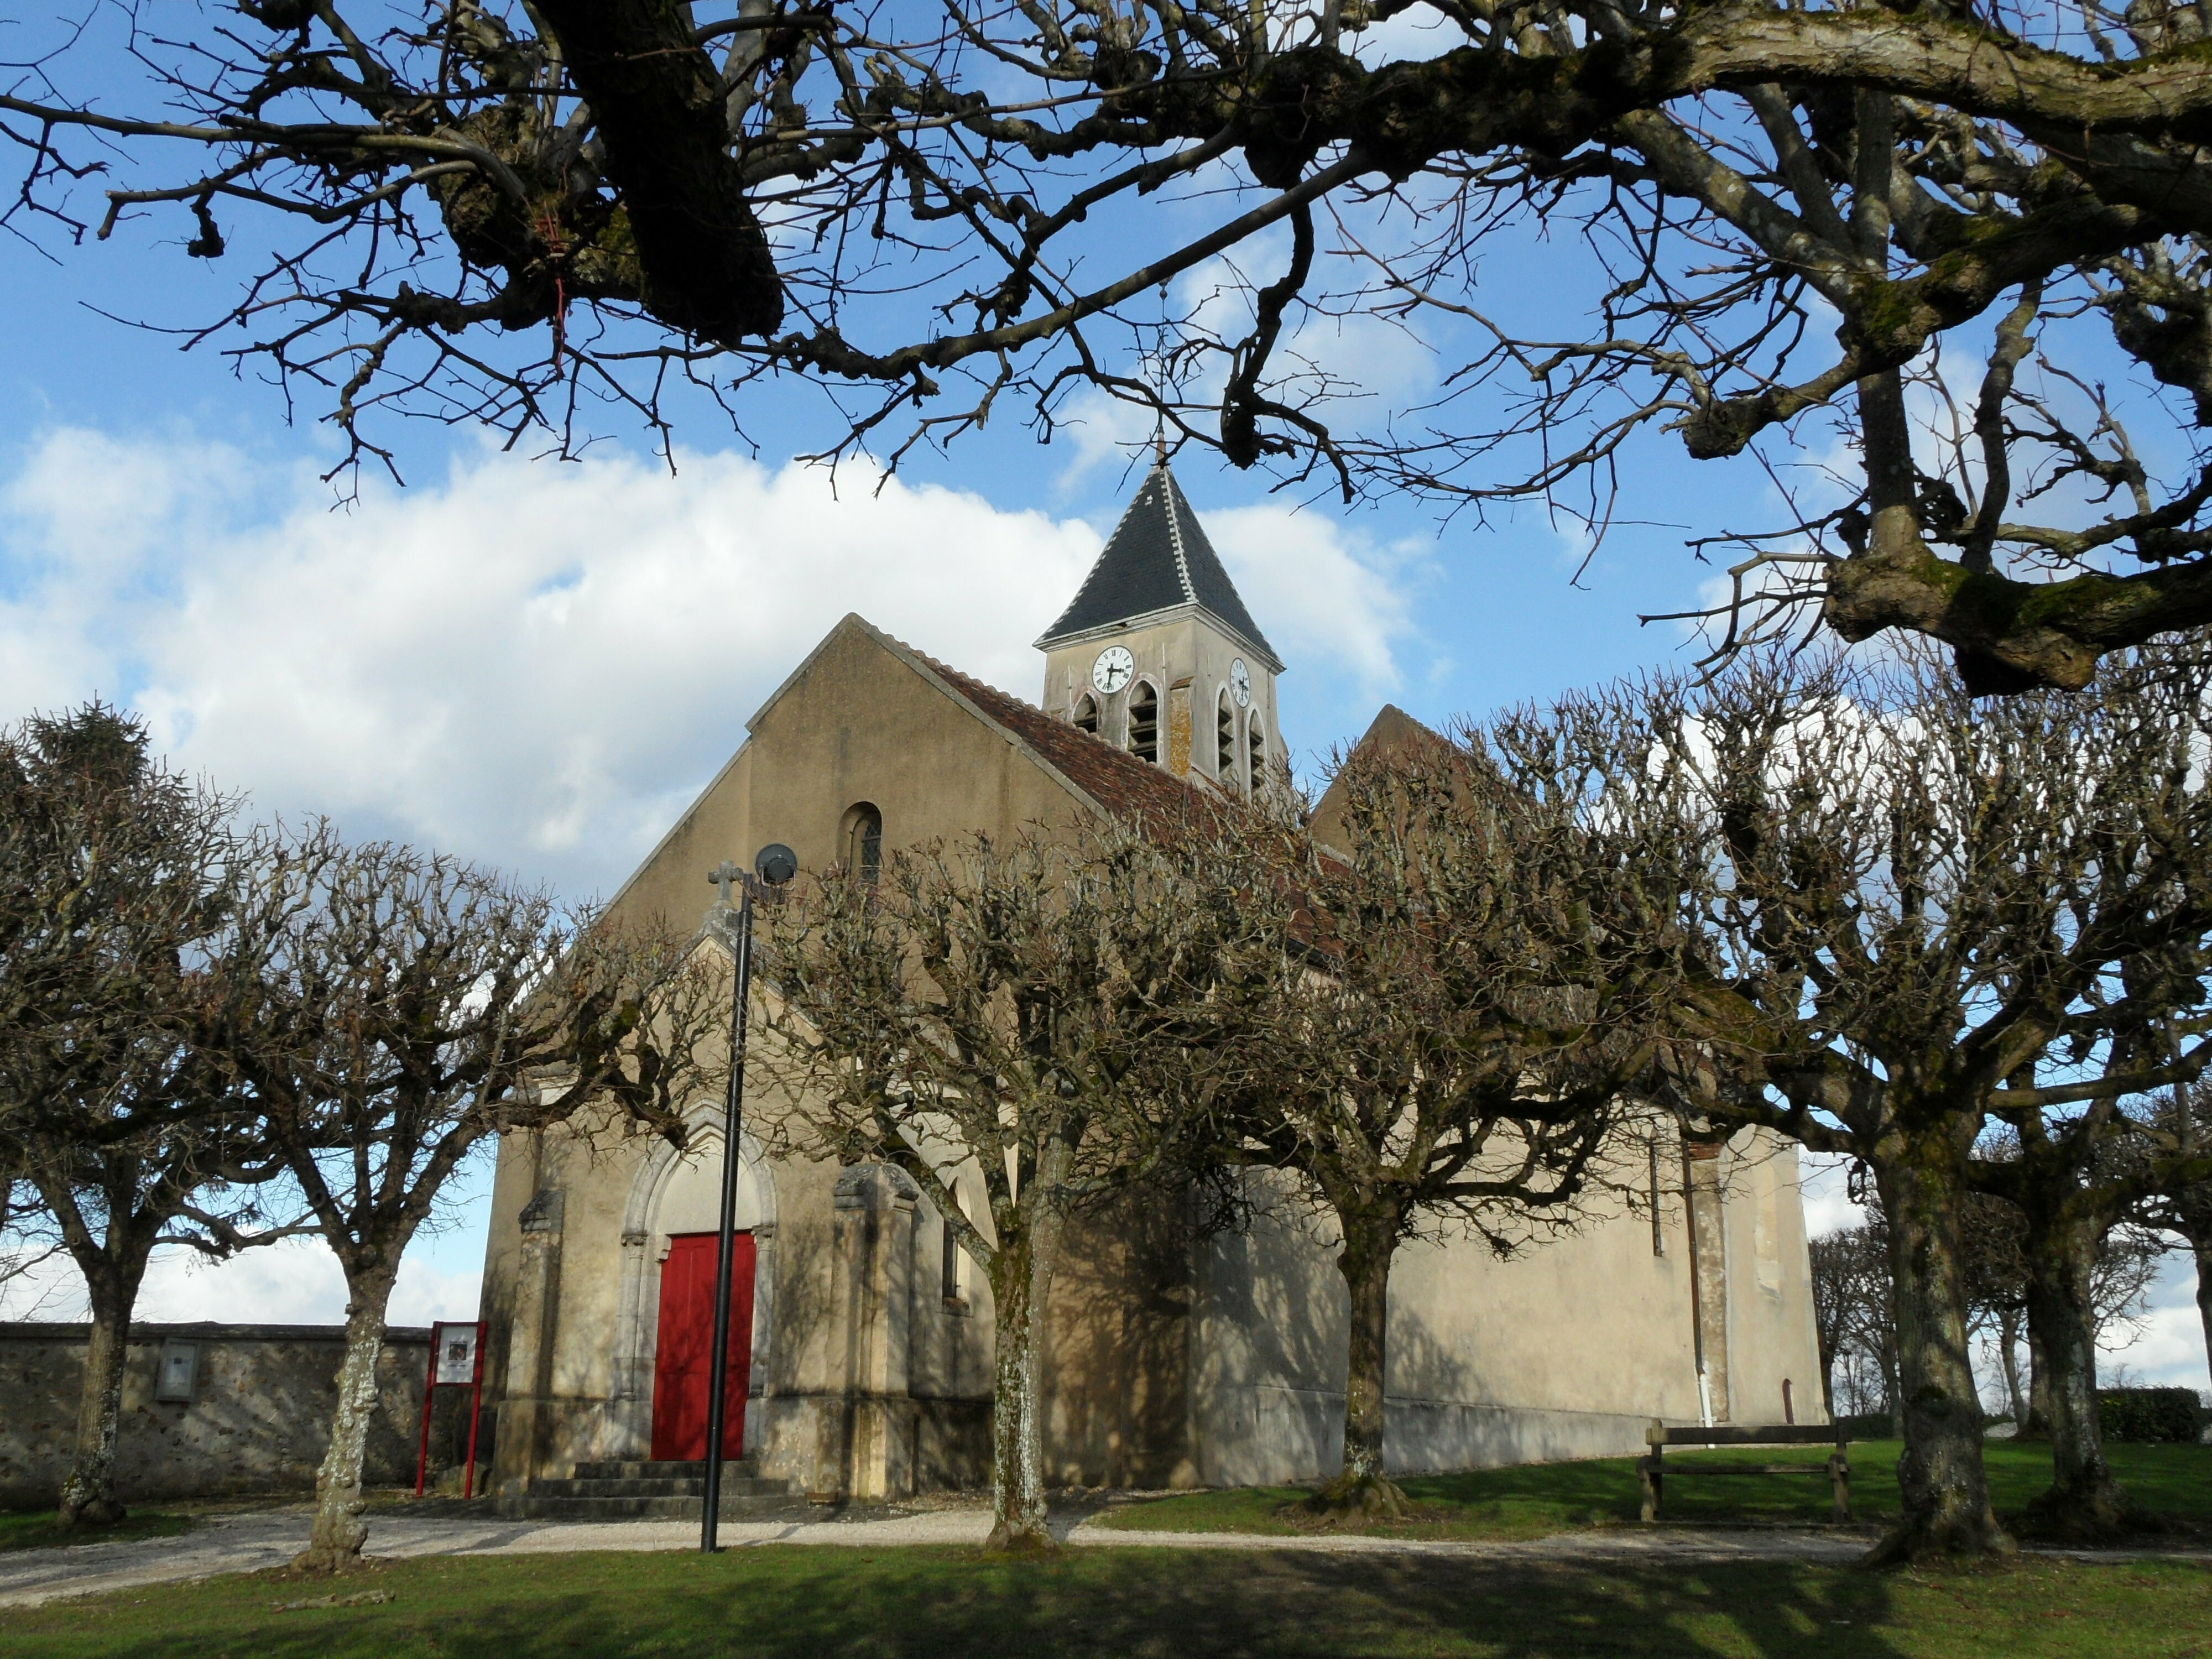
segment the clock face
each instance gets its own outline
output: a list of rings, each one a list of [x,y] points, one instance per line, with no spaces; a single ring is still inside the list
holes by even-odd
[[[1250,677],[1246,665],[1242,659],[1233,660],[1230,672],[1230,683],[1232,696],[1239,708],[1249,705],[1251,696]]]
[[[1134,659],[1128,647],[1119,645],[1108,647],[1095,660],[1091,679],[1097,690],[1103,694],[1110,695],[1127,685],[1133,676]]]

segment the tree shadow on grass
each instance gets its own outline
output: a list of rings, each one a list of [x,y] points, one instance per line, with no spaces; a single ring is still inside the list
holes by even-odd
[[[1195,1553],[1116,1548],[1016,1563],[969,1552],[824,1550],[738,1551],[720,1559],[588,1557],[410,1563],[364,1580],[392,1593],[388,1604],[274,1613],[277,1584],[234,1580],[227,1595],[210,1585],[61,1627],[0,1632],[0,1654],[39,1652],[51,1659],[179,1659],[250,1652],[258,1659],[357,1659],[490,1653],[505,1659],[615,1659],[615,1656],[714,1654],[733,1659],[963,1659],[963,1656],[1104,1655],[1224,1659],[1229,1656],[1468,1655],[1490,1659],[1556,1659],[1581,1655],[1753,1656],[1790,1659],[1812,1650],[1839,1659],[1896,1659],[1903,1651],[1881,1626],[1894,1613],[1895,1583],[1882,1577],[1788,1564],[1499,1565],[1427,1557],[1366,1559],[1284,1552]]]

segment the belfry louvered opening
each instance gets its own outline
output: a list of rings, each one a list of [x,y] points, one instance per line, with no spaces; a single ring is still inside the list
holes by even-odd
[[[1234,713],[1226,690],[1218,697],[1217,717],[1217,751],[1216,778],[1225,787],[1233,787],[1237,780],[1237,765]]]
[[[1157,693],[1149,682],[1140,681],[1131,693],[1128,708],[1128,749],[1139,759],[1157,763],[1158,757],[1158,700]]]

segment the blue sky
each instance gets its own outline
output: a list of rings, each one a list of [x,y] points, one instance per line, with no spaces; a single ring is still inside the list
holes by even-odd
[[[580,463],[500,449],[483,432],[422,422],[389,429],[409,488],[371,477],[350,504],[319,479],[337,453],[311,393],[292,413],[276,390],[172,333],[221,313],[243,267],[184,259],[179,222],[155,219],[80,248],[0,240],[9,305],[0,312],[0,716],[104,695],[143,709],[171,755],[276,814],[331,813],[351,832],[425,841],[583,895],[611,890],[742,737],[745,716],[848,609],[1022,696],[1036,698],[1043,661],[1027,644],[1066,601],[1135,483],[1147,435],[1081,404],[1048,447],[1011,411],[945,455],[919,449],[885,489],[865,462],[830,477],[790,460],[835,436],[835,411],[804,388],[768,388],[739,409],[744,438],[703,398],[683,403],[674,472],[617,421]],[[1659,437],[1633,453],[1623,479],[1626,522],[1591,559],[1574,526],[1530,509],[1444,525],[1418,502],[1361,506],[1281,495],[1193,451],[1176,471],[1288,672],[1280,684],[1285,735],[1307,765],[1358,734],[1385,700],[1435,724],[1684,657],[1681,630],[1636,617],[1695,604],[1715,574],[1682,549],[1685,533],[1778,520],[1773,489],[1751,462],[1692,464]],[[336,1318],[343,1301],[333,1265],[304,1245],[198,1273],[167,1263],[150,1282],[145,1316]],[[403,1322],[472,1309],[486,1186],[478,1170],[450,1231],[416,1247],[393,1312]],[[1305,337],[1306,351],[1362,374],[1382,398],[1417,401],[1438,372],[1419,347],[1357,324]],[[2163,1285],[2153,1335],[2121,1358],[2140,1373],[2205,1384],[2188,1278]],[[1559,246],[1517,242],[1494,254],[1480,282],[1520,299],[1544,295],[1575,256]],[[1813,1194],[1816,1217],[1837,1213],[1826,1184]]]

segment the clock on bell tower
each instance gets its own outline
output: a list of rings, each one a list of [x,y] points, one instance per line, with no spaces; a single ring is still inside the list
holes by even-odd
[[[1048,654],[1044,710],[1184,776],[1207,781],[1240,795],[1287,776],[1287,755],[1276,720],[1275,682],[1284,667],[1260,632],[1164,459],[1149,472],[1069,606],[1036,645]]]

